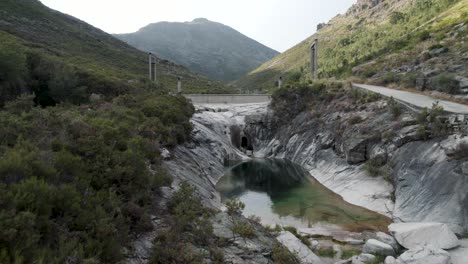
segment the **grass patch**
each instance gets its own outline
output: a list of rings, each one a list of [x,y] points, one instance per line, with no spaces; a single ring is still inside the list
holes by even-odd
[[[321,248],[317,250],[316,251],[317,255],[321,257],[332,258],[334,258],[336,254],[336,252],[332,249],[334,248]]]
[[[342,259],[344,259],[345,260],[357,255],[361,254],[361,251],[358,250],[353,248],[354,249],[345,249],[343,250]]]

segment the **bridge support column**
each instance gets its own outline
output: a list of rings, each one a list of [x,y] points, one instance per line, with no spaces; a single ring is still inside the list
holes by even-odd
[[[149,55],[149,77],[150,81],[155,82],[157,81],[157,69],[156,65],[157,59],[155,55],[150,52]]]
[[[177,90],[179,95],[181,95],[183,92],[182,88],[182,84],[181,77],[178,77],[177,80],[178,80],[177,85]]]
[[[310,55],[311,55],[310,61],[311,77],[312,78],[316,80],[317,78],[318,80],[318,39],[315,39],[313,45],[312,43]]]

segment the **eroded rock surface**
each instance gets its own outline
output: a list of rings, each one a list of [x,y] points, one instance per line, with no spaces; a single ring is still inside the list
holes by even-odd
[[[397,258],[396,263],[399,264],[450,264],[451,260],[450,254],[447,251],[440,249],[428,246],[424,247],[417,247],[413,249],[407,251]]]
[[[421,246],[431,246],[435,248],[450,249],[460,246],[460,242],[454,233],[449,229],[447,225],[440,223],[394,223],[389,226],[389,231],[392,233],[399,244],[408,249],[412,249]]]
[[[312,252],[312,250],[302,243],[298,238],[288,231],[283,231],[276,239],[287,248],[290,252],[295,253],[299,260],[303,264],[320,264],[322,263],[321,259]]]
[[[394,250],[391,246],[380,241],[373,239],[369,239],[365,244],[363,248],[363,253],[367,253],[376,255],[391,256],[395,256],[396,254]]]

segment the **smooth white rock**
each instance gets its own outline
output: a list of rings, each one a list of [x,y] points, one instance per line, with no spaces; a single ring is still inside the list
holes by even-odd
[[[389,230],[394,236],[398,243],[407,249],[411,249],[420,246],[432,246],[436,248],[447,249],[451,249],[460,245],[458,238],[456,236],[449,228],[446,224],[438,223],[394,223],[389,226]]]
[[[386,244],[390,245],[395,251],[396,252],[401,249],[398,243],[393,236],[390,235],[383,232],[377,232],[375,235],[375,239]]]
[[[296,254],[301,264],[321,264],[322,262],[320,258],[313,253],[311,249],[310,249],[305,245],[295,236],[291,233],[287,231],[283,231],[276,239],[283,245],[292,253]]]
[[[450,255],[447,251],[429,246],[423,247],[417,247],[407,251],[404,253],[396,260],[396,264],[451,264],[451,259]]]
[[[396,264],[396,259],[392,256],[387,256],[385,259],[384,264]]]
[[[396,255],[394,250],[393,247],[387,244],[377,240],[373,239],[369,239],[365,244],[362,252],[371,254],[387,256],[394,256]]]
[[[467,264],[468,262],[468,238],[466,239],[461,239],[460,242],[460,247],[454,249],[449,251],[452,260],[452,264]]]

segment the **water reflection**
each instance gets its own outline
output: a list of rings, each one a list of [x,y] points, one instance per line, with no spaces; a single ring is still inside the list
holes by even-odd
[[[375,229],[384,230],[389,223],[389,219],[383,216],[360,207],[352,205],[346,202],[339,196],[326,188],[318,182],[306,171],[301,167],[287,160],[277,160],[263,159],[245,162],[229,170],[217,184],[217,188],[223,199],[238,198],[247,205],[243,213],[247,216],[254,214],[261,217],[262,223],[272,225],[276,224],[300,227],[307,227],[320,222],[325,222],[340,225],[350,230],[358,231],[368,229]]]

